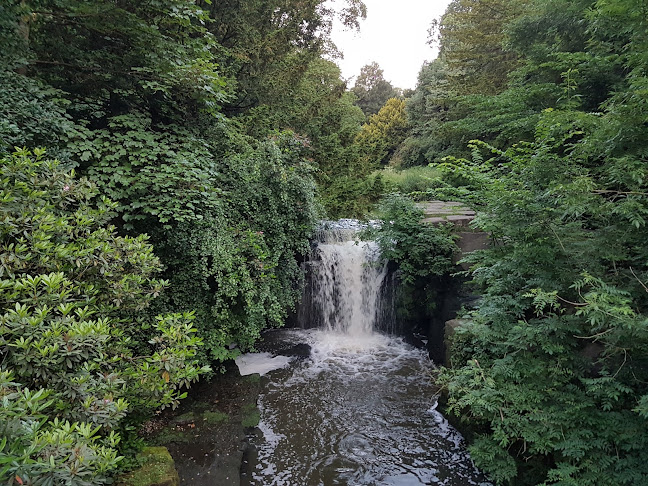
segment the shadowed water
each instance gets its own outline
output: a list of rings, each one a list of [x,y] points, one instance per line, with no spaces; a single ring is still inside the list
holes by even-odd
[[[351,337],[333,331],[288,331],[286,339],[310,343],[313,351],[312,358],[295,364],[292,368],[274,371],[263,388],[260,398],[261,421],[257,434],[250,439],[257,451],[256,458],[252,456],[242,484],[265,486],[391,485],[398,486],[423,485],[489,485],[474,467],[464,447],[462,438],[435,409],[435,388],[431,379],[434,369],[424,352],[403,343],[400,339],[374,334]]]

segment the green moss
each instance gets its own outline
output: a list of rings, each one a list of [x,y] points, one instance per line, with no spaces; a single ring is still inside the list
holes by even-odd
[[[261,378],[260,374],[256,373],[255,374],[247,375],[241,378],[245,381],[249,383],[255,384],[260,383],[260,378]]]
[[[146,447],[137,455],[137,459],[141,466],[118,479],[116,485],[119,486],[178,486],[179,482],[178,472],[175,469],[175,464],[166,447]]]
[[[225,413],[218,411],[207,411],[202,414],[202,422],[209,424],[225,423],[229,421],[229,415]]]
[[[193,412],[189,412],[182,414],[173,418],[170,422],[170,424],[175,425],[184,425],[192,423],[196,421],[197,419],[196,414]]]
[[[192,430],[184,430],[175,428],[170,426],[163,429],[154,437],[153,441],[158,444],[181,443],[188,443],[194,440],[194,435]]]
[[[196,412],[200,413],[209,410],[213,405],[207,402],[195,402],[192,406],[193,410]]]
[[[255,427],[259,424],[260,420],[260,415],[259,411],[256,407],[256,404],[252,403],[253,404],[248,404],[242,407],[242,418],[241,423],[244,428]]]

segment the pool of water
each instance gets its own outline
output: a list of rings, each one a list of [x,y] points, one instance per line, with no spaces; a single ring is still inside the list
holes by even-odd
[[[258,428],[248,439],[251,446],[242,475],[242,486],[326,486],[333,485],[356,486],[398,486],[443,485],[452,486],[491,485],[472,463],[461,436],[436,409],[434,367],[424,350],[417,349],[396,338],[373,333],[354,335],[317,330],[283,330],[281,339],[309,344],[312,349],[311,356],[268,374],[264,381],[259,399],[261,418]]]

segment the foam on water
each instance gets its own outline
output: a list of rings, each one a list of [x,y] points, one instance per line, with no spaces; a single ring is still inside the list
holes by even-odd
[[[258,374],[262,376],[272,371],[286,367],[290,363],[291,358],[283,356],[274,356],[269,353],[246,353],[235,358],[235,362],[239,370],[240,376],[245,376],[254,374]]]

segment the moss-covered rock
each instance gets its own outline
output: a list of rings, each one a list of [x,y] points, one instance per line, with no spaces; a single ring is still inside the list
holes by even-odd
[[[222,412],[215,410],[217,411],[208,411],[204,412],[201,416],[203,422],[210,425],[215,424],[221,423],[228,422],[230,418],[228,414]]]
[[[242,406],[242,412],[241,425],[245,428],[249,428],[258,426],[260,419],[260,413],[255,403],[250,403]]]
[[[142,466],[117,479],[116,486],[179,486],[179,479],[174,462],[169,452],[166,447],[146,447],[137,455],[137,459]]]

